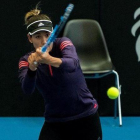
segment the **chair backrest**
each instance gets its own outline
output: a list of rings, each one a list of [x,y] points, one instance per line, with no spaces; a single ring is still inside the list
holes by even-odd
[[[109,54],[105,40],[102,30],[98,22],[94,20],[86,19],[73,19],[75,20],[70,20],[66,25],[64,31],[63,36],[68,37],[72,41],[76,48],[80,61],[81,67],[83,71],[83,73],[88,73],[101,71],[105,71],[112,70],[113,68],[113,66]]]

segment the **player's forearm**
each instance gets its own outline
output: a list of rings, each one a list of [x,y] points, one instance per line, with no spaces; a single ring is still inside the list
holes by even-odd
[[[36,78],[35,74],[36,76],[36,72],[35,71],[31,71],[29,68],[23,80],[22,81],[22,89],[25,94],[32,94],[33,93],[35,89]]]
[[[62,62],[61,66],[59,67],[62,69],[69,72],[75,71],[75,68],[76,70],[79,66],[79,60],[74,58],[61,58]]]
[[[57,67],[57,68],[61,65],[62,61],[60,58],[53,57],[49,55],[47,60],[46,63],[52,66]]]

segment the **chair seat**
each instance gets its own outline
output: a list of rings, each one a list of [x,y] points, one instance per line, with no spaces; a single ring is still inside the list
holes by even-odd
[[[112,70],[104,70],[100,71],[99,69],[99,71],[95,70],[94,72],[94,70],[88,71],[82,71],[85,76],[86,74],[89,75],[100,74],[109,73],[107,72],[112,72],[113,68]]]
[[[99,73],[97,72],[103,73],[108,71],[113,70],[115,69],[113,63],[112,65],[112,61],[109,59],[94,59],[94,60],[90,58],[92,57],[87,56],[87,59],[84,59],[80,56],[79,56],[81,68],[82,68],[83,72],[90,73],[90,72],[92,73],[94,72]],[[94,55],[93,56],[94,58]]]

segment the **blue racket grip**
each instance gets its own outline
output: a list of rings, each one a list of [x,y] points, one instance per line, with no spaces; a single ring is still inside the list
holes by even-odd
[[[58,25],[56,25],[53,31],[48,39],[46,44],[44,46],[43,45],[41,50],[43,54],[45,51],[46,53],[46,51],[48,47],[48,45],[49,47],[51,43],[55,40],[56,36],[57,35],[55,35],[58,28]]]

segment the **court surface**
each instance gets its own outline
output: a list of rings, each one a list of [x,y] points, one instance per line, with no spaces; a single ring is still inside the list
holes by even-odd
[[[39,133],[43,124],[44,120],[44,118],[42,117],[0,117],[0,140],[38,140]],[[120,128],[119,123],[118,119],[119,118],[115,119],[112,117],[100,117],[102,126],[103,134],[103,140],[140,140],[140,117],[124,117],[122,118],[123,124],[122,128],[121,126]]]

